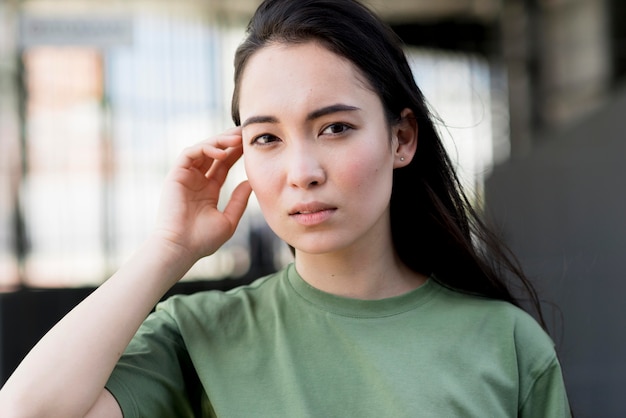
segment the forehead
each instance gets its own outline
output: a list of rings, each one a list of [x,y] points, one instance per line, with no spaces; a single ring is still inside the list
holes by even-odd
[[[316,42],[309,42],[301,44],[271,44],[259,50],[250,58],[242,75],[239,96],[240,111],[252,110],[273,101],[289,100],[293,106],[302,101],[328,100],[339,101],[350,99],[359,100],[366,96],[377,96],[357,67],[348,60]]]

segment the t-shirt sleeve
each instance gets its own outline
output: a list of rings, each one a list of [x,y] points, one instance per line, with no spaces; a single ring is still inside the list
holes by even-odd
[[[518,364],[520,376],[520,394],[518,412],[519,418],[549,417],[554,418],[570,418],[571,414],[561,367],[555,349],[553,341],[529,315],[525,314],[518,321],[516,327],[516,345],[518,349]]]
[[[522,403],[519,415],[521,418],[542,417],[567,418],[571,418],[571,413],[560,366],[558,361],[555,356],[545,368],[543,372],[535,380],[526,398]]]
[[[195,417],[200,407],[200,394],[201,387],[175,321],[166,310],[158,309],[144,321],[116,366],[106,385],[121,407],[125,418],[142,417]]]

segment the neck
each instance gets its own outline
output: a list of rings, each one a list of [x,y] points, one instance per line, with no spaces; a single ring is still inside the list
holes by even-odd
[[[394,252],[390,250],[379,254],[358,255],[334,254],[309,254],[297,251],[295,261],[296,269],[303,279],[312,286],[325,292],[345,297],[374,300],[397,296],[413,290],[423,284],[427,278],[420,274],[414,272],[401,262]]]

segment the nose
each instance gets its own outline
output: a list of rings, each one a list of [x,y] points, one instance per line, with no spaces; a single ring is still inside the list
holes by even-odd
[[[314,151],[311,147],[299,146],[294,146],[289,154],[288,169],[288,181],[290,186],[298,188],[307,189],[323,184],[326,180],[326,173],[320,160]]]

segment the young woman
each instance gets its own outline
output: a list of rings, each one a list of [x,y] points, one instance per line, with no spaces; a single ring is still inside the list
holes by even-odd
[[[531,286],[482,224],[463,194],[396,37],[375,15],[354,0],[267,0],[258,8],[235,58],[235,89],[232,106],[235,128],[185,150],[166,180],[158,223],[152,236],[119,271],[61,321],[34,348],[0,392],[1,417],[87,416],[92,417],[443,417],[565,417],[570,415],[560,367],[550,338],[530,315],[521,310],[506,286],[505,277],[517,279],[537,302]],[[253,189],[269,226],[294,250],[295,262],[275,274],[229,292],[208,292],[169,298],[147,317],[156,302],[199,258],[213,253],[233,234]],[[219,191],[231,166],[243,155],[248,180],[236,188],[222,213],[216,208]]]

